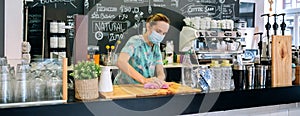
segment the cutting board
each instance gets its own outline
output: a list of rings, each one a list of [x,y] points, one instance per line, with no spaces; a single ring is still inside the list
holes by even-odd
[[[291,79],[292,73],[292,37],[290,36],[272,36],[272,78],[272,87],[289,86],[293,85],[292,84],[292,77]]]
[[[175,83],[169,83],[170,85],[171,86],[167,89],[146,89],[140,84],[133,84],[115,85],[112,87],[114,88],[113,92],[106,93],[100,92],[100,95],[104,98],[109,99],[113,99],[132,98],[140,97],[153,96],[157,96],[175,94],[194,93],[199,93],[202,91],[199,89],[194,89],[190,87],[182,85]]]

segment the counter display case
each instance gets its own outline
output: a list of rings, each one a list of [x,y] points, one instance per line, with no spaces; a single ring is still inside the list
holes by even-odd
[[[67,103],[67,92],[66,81],[67,77],[66,75],[67,59],[41,59],[35,62],[29,63],[25,60],[14,60],[10,59],[8,60],[5,58],[0,58],[0,70],[1,68],[0,75],[1,80],[0,83],[0,108],[28,107],[46,105]]]

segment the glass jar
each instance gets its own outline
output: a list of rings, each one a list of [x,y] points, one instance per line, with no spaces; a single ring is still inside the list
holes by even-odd
[[[0,69],[1,67],[0,78],[0,103],[9,103],[13,102],[13,87],[12,83],[13,84],[11,80],[11,76],[9,71],[9,67],[7,66],[1,66]]]
[[[17,70],[15,83],[14,100],[16,102],[26,102],[31,101],[30,95],[31,85],[30,87],[31,83],[31,74],[29,70],[30,69],[29,65],[19,64],[17,66]]]
[[[62,97],[61,98],[62,94],[62,79],[56,76],[52,76],[47,82],[47,92],[48,100],[60,100]]]
[[[41,77],[37,77],[33,79],[32,82],[34,82],[30,85],[32,85],[31,97],[32,95],[32,101],[41,101],[46,100],[46,85],[47,87],[45,80]]]

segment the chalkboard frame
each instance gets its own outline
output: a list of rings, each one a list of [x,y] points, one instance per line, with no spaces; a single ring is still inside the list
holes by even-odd
[[[5,22],[5,0],[1,0],[0,3],[0,17],[1,15],[0,20],[0,57],[4,57],[5,43],[4,45],[5,41],[4,42],[5,38],[4,40],[5,37],[4,35],[5,29],[5,24],[4,26]]]

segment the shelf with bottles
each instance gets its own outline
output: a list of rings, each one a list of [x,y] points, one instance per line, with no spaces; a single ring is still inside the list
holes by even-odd
[[[40,59],[30,63],[26,60],[22,59],[12,59],[0,58],[0,66],[3,71],[1,71],[1,75],[0,90],[2,91],[0,94],[0,108],[24,107],[31,106],[36,106],[54,104],[61,104],[67,102],[67,59]]]

